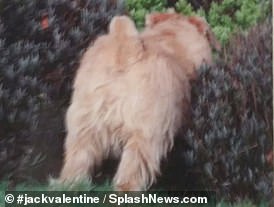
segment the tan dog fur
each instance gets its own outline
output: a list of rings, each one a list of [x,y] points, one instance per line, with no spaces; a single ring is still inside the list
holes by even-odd
[[[203,62],[211,64],[211,43],[218,47],[217,43],[206,22],[198,17],[186,17],[173,13],[156,13],[147,16],[145,29],[142,33],[138,33],[133,22],[126,16],[116,17],[111,21],[108,34],[100,37],[96,41],[86,52],[83,57],[75,79],[73,96],[66,117],[67,135],[65,145],[65,161],[60,177],[61,181],[74,181],[80,178],[87,177],[94,172],[95,166],[100,166],[103,160],[111,155],[121,159],[113,182],[116,190],[145,190],[153,184],[160,173],[160,165],[161,161],[172,147],[175,134],[186,119],[185,114],[190,102],[190,87],[189,80],[196,77],[195,71]]]

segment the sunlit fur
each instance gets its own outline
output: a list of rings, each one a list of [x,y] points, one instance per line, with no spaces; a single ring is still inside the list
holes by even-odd
[[[197,17],[186,17],[177,14],[157,13],[147,16],[144,32],[138,33],[133,22],[126,16],[116,17],[111,21],[108,34],[98,38],[86,52],[83,57],[75,79],[73,96],[66,117],[67,135],[65,145],[65,159],[60,178],[62,182],[75,180],[92,175],[96,167],[100,167],[103,160],[109,156],[120,158],[119,166],[113,181],[116,190],[145,190],[153,184],[160,173],[160,165],[161,161],[172,147],[174,137],[179,128],[187,118],[185,113],[188,109],[190,102],[190,87],[189,80],[195,78],[195,71],[203,62],[211,64],[211,50],[210,45],[211,41],[208,35],[209,28],[205,21]]]

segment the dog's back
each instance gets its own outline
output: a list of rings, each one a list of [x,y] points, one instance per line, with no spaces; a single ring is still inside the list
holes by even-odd
[[[132,21],[126,17],[115,17],[111,23],[109,34],[99,38],[87,51],[83,58],[75,80],[72,102],[68,110],[66,120],[68,133],[65,146],[66,154],[65,164],[61,176],[61,180],[70,180],[87,175],[108,156],[122,156],[114,181],[116,189],[125,190],[138,190],[145,189],[153,183],[160,172],[160,163],[173,144],[173,139],[175,134],[185,118],[184,113],[188,108],[190,100],[190,90],[189,79],[193,72],[197,68],[196,61],[191,59],[190,49],[184,39],[177,36],[179,32],[169,27],[163,33],[150,27],[140,35],[137,31]],[[200,38],[198,30],[191,30]],[[200,54],[207,58],[209,54]],[[208,48],[205,48],[204,52],[208,53]]]

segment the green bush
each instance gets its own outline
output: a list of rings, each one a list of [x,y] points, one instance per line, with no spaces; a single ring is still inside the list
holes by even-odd
[[[175,5],[176,11],[185,15],[193,15],[195,14],[194,10],[192,6],[189,2],[190,1],[184,0],[178,0],[176,4]]]
[[[213,2],[207,15],[205,16],[208,21],[212,27],[214,32],[222,43],[226,43],[235,31],[244,30],[254,25],[259,21],[263,19],[272,12],[269,10],[270,6],[270,1],[248,0],[225,0],[219,4]]]
[[[198,4],[197,1],[187,0],[178,0],[174,7],[176,11],[185,15],[199,15],[205,17],[211,26],[218,39],[224,44],[227,43],[232,34],[240,30],[245,30],[250,27],[254,25],[259,21],[263,19],[271,13],[271,2],[268,0],[259,1],[261,0],[233,0],[211,1],[207,2],[201,1]],[[134,20],[139,27],[143,26],[145,17],[146,14],[152,11],[165,11],[167,8],[167,1],[159,0],[142,1],[132,0],[126,0],[127,9]]]
[[[125,4],[130,16],[134,19],[137,26],[139,28],[143,27],[144,25],[145,18],[146,14],[147,14],[154,11],[164,11],[167,6],[167,1],[165,0],[126,0],[125,3]]]

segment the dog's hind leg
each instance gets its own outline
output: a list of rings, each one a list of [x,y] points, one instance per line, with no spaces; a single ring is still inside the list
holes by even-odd
[[[145,190],[152,185],[156,178],[157,174],[159,174],[160,168],[160,161],[159,157],[155,156],[155,152],[150,149],[150,145],[146,139],[139,134],[137,134],[133,136],[135,137],[131,137],[128,142],[124,148],[119,166],[113,181],[115,190],[124,191],[134,191]]]
[[[65,156],[64,163],[59,180],[62,182],[73,182],[82,179],[86,178],[90,178],[90,174],[94,173],[95,167],[101,163],[103,158],[102,151],[104,150],[100,149],[100,144],[95,138],[91,137],[90,133],[86,132],[74,139],[68,136],[66,139],[65,148]]]

